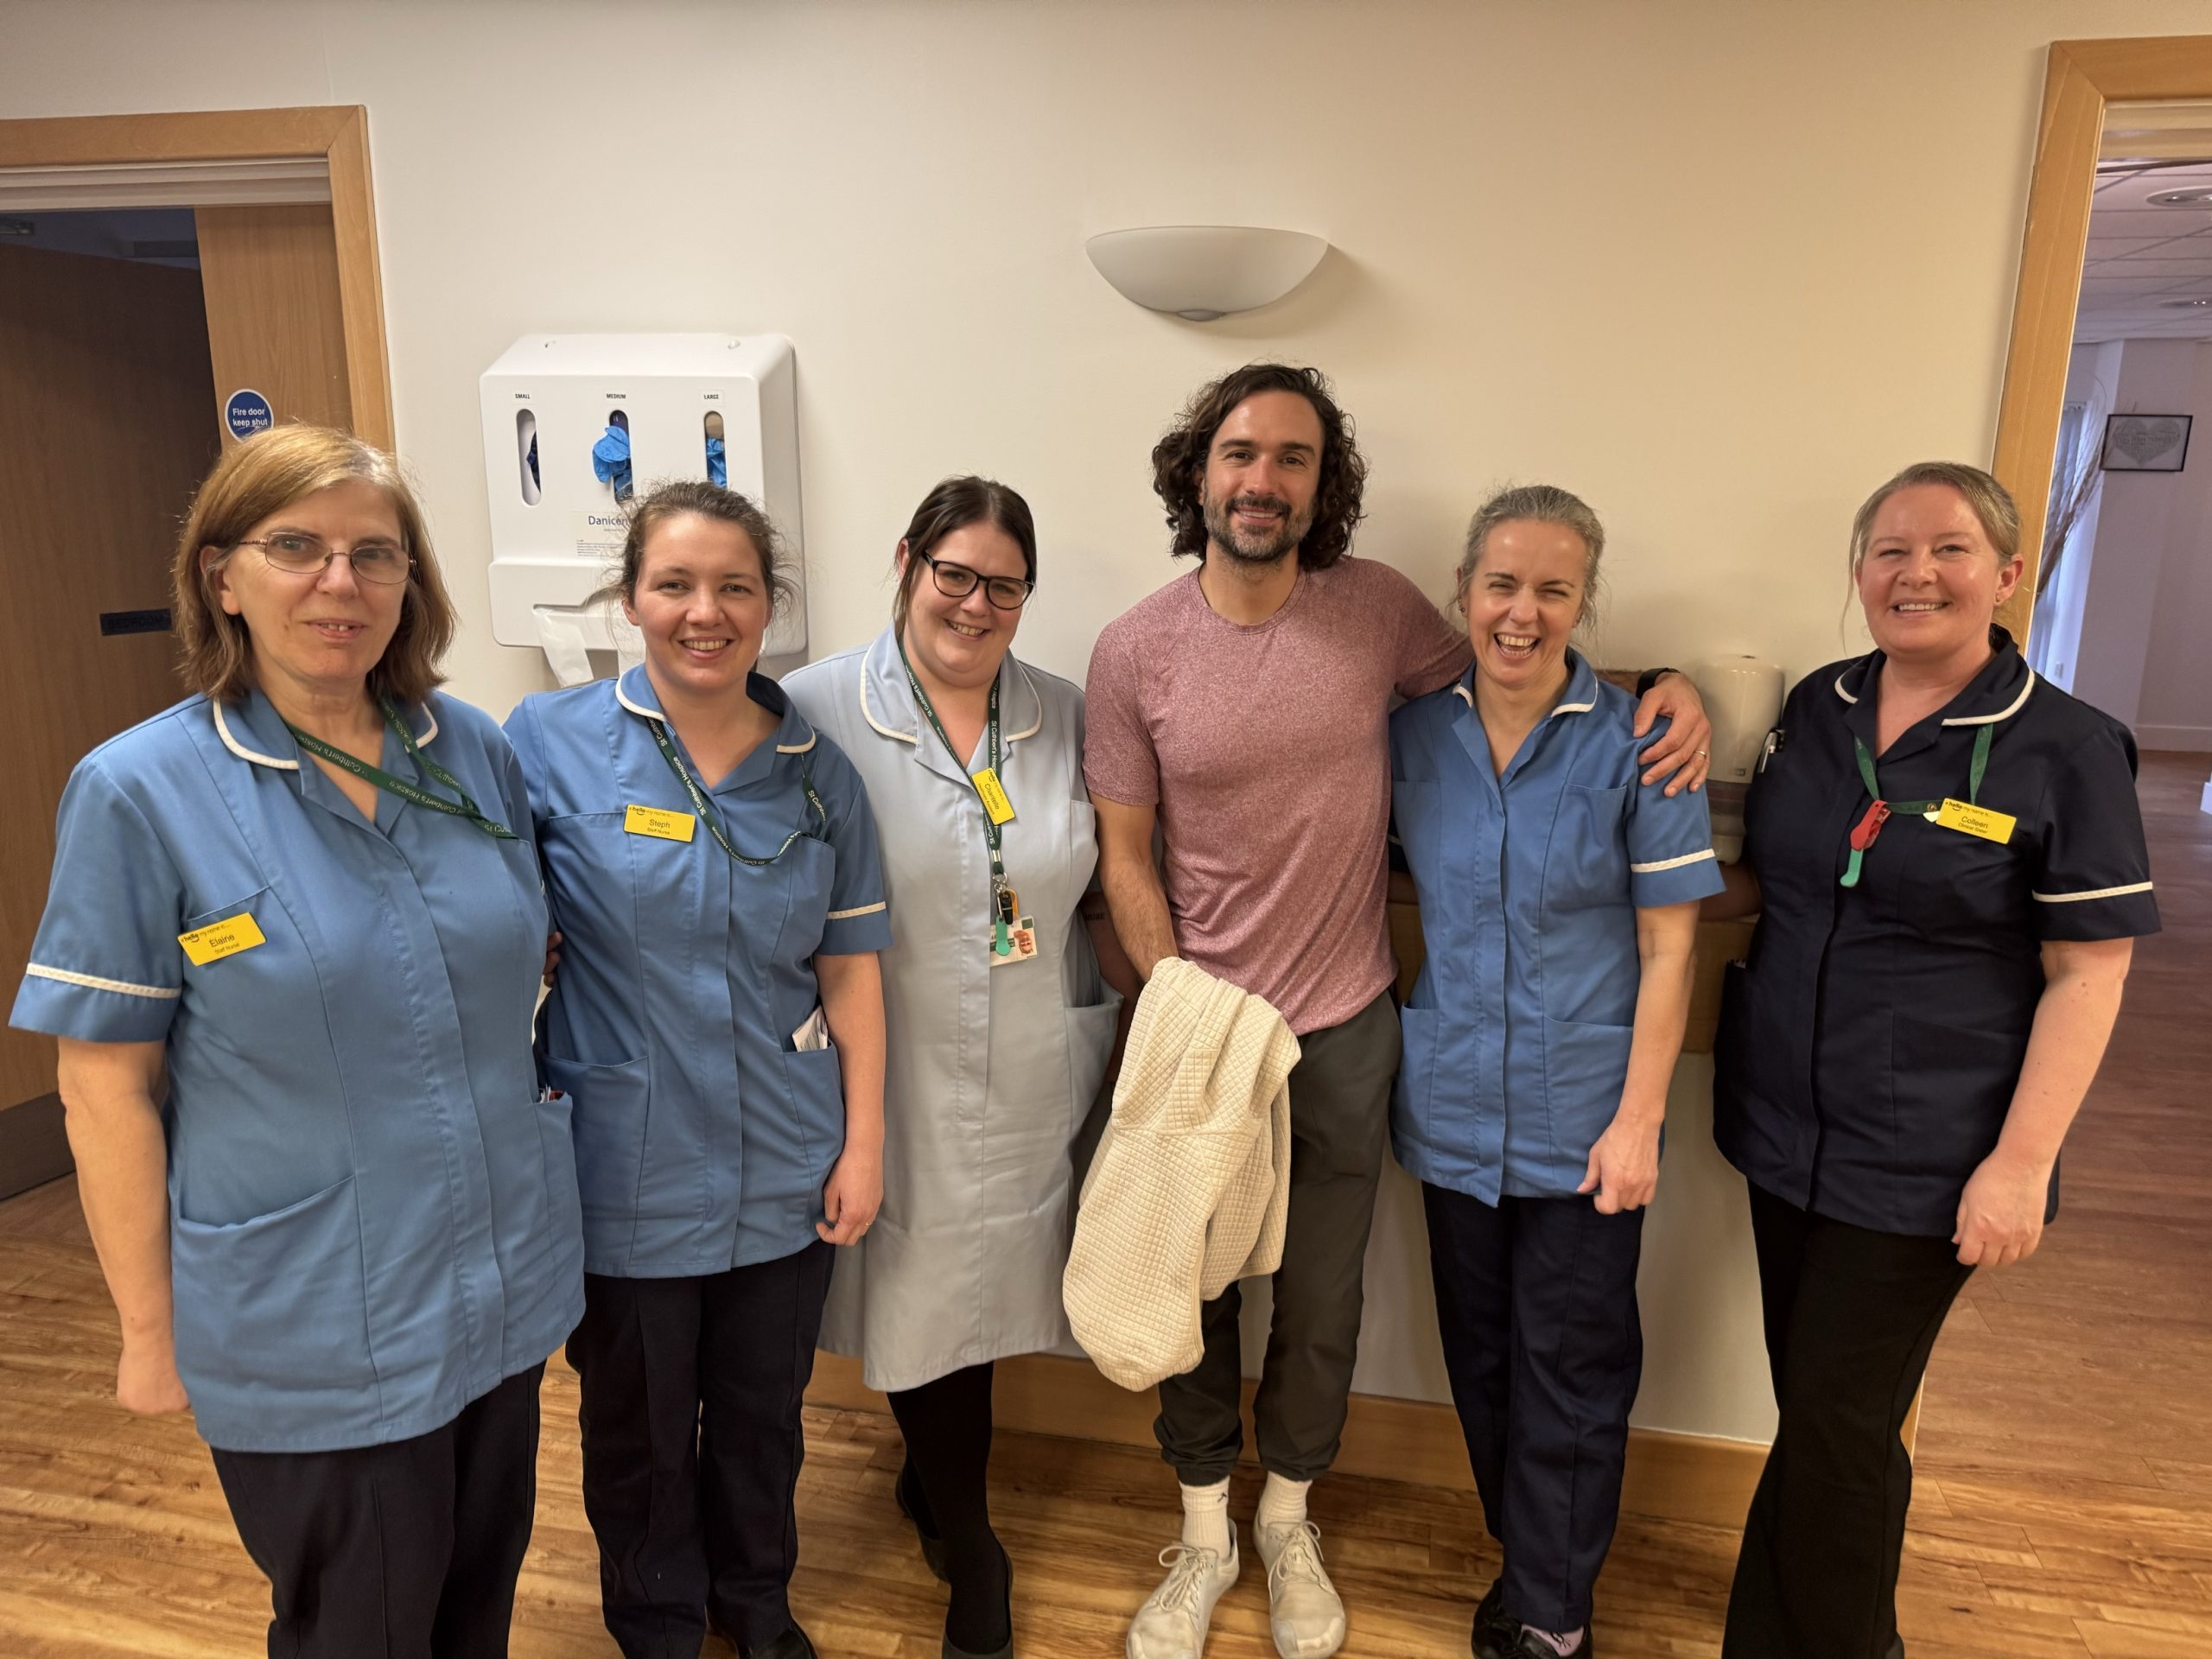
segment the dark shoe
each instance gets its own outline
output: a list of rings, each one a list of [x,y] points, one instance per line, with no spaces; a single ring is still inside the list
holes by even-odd
[[[948,1632],[942,1639],[941,1659],[1014,1659],[1014,1651],[1011,1633],[1011,1562],[1001,1545],[999,1551],[1006,1588],[1006,1604],[1004,1609],[1004,1623],[1009,1637],[1004,1644],[987,1651],[976,1651],[959,1647]]]
[[[1519,1622],[1507,1619],[1503,1610],[1502,1577],[1492,1582],[1475,1612],[1470,1646],[1475,1659],[1514,1659],[1520,1634]]]
[[[748,1649],[739,1647],[740,1659],[818,1659],[816,1649],[803,1629],[794,1623],[766,1644]]]
[[[940,1581],[950,1582],[944,1540],[925,1522],[927,1510],[911,1461],[903,1464],[894,1487],[894,1500],[899,1511],[913,1525],[925,1564]]]
[[[1885,1659],[1905,1659],[1905,1648],[1900,1635],[1893,1634],[1892,1641],[1885,1654]]]
[[[1561,1659],[1555,1648],[1540,1637],[1521,1628],[1516,1621],[1515,1627],[1515,1644],[1503,1649],[1503,1659]],[[1592,1631],[1586,1626],[1581,1642],[1565,1659],[1594,1659],[1594,1638]]]

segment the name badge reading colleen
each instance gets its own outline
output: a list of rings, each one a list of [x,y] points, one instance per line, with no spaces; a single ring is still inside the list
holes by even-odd
[[[251,914],[243,913],[177,936],[190,962],[195,966],[205,965],[265,944],[265,938]]]
[[[1936,824],[1999,844],[2008,843],[2016,826],[2016,817],[1951,798],[1946,798],[1935,816]]]
[[[626,808],[625,830],[629,834],[689,843],[694,838],[696,820],[694,814],[631,804]]]
[[[1002,825],[1013,820],[1015,813],[994,768],[986,767],[972,774],[972,781],[993,825]]]

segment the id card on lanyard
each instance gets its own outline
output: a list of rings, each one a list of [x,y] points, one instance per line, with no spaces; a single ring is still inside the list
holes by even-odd
[[[1848,861],[1839,884],[1849,889],[1859,884],[1865,852],[1873,845],[1887,819],[1896,814],[1919,815],[1942,826],[2002,844],[2008,842],[2017,823],[2015,817],[1979,806],[1978,795],[1986,768],[1994,728],[1985,723],[1977,729],[1970,765],[1967,798],[1890,802],[1882,798],[1872,757],[1862,740],[1853,734],[1854,759],[1872,804],[1850,833]]]
[[[969,775],[899,642],[899,652],[912,695],[949,756],[967,778],[982,813],[991,876],[989,966],[995,968],[1032,959],[1038,954],[1033,919],[1020,914],[1018,896],[1008,881],[1002,857],[1002,830],[1016,815],[999,776],[1002,758],[998,685],[995,678],[988,698],[986,766]]]

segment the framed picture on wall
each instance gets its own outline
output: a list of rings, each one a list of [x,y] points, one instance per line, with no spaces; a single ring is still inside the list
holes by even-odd
[[[2183,468],[2194,417],[2186,414],[2113,414],[2108,416],[2101,465],[2104,470],[2179,472]]]

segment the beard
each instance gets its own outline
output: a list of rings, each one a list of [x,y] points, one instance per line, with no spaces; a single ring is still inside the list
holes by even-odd
[[[1202,495],[1202,512],[1211,546],[1223,550],[1236,563],[1272,565],[1297,549],[1313,526],[1315,504],[1309,502],[1302,512],[1292,512],[1290,503],[1281,497],[1246,493],[1217,501]],[[1260,532],[1238,525],[1232,514],[1239,505],[1280,511],[1283,516],[1273,530]]]

